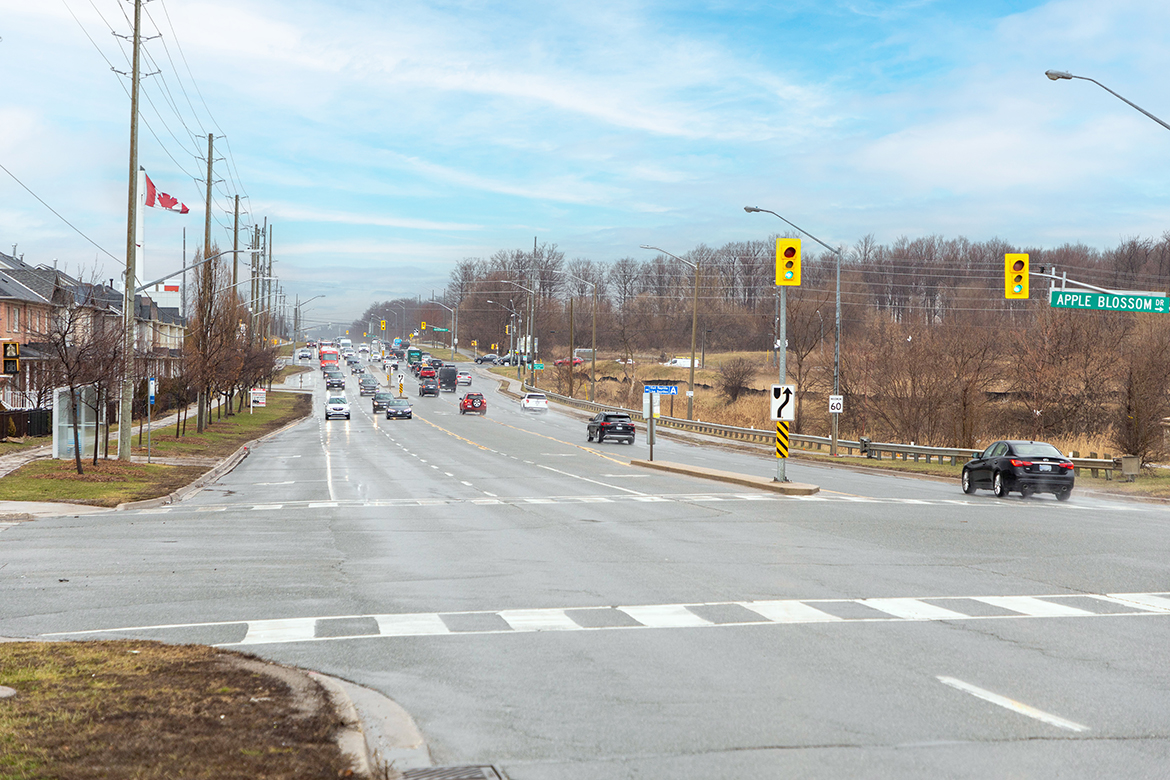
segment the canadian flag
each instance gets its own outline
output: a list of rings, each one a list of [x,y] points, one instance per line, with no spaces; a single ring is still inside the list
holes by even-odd
[[[158,191],[148,175],[145,175],[146,188],[145,199],[145,205],[147,206],[160,208],[184,214],[188,213],[189,209],[186,205],[181,203],[174,197],[164,192]]]

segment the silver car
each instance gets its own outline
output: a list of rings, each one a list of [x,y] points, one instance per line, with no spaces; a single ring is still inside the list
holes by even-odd
[[[337,394],[327,395],[325,406],[325,419],[328,420],[334,417],[343,417],[348,420],[351,419],[350,405],[345,395]]]

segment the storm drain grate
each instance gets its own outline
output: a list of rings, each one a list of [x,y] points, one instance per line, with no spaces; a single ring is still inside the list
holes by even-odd
[[[493,766],[449,766],[412,769],[404,771],[402,780],[503,780],[502,776]]]

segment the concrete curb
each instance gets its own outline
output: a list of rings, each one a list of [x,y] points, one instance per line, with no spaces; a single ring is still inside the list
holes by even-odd
[[[116,507],[117,511],[136,509],[147,509],[179,502],[195,494],[206,485],[229,473],[249,455],[252,447],[313,417],[311,413],[290,422],[280,428],[251,441],[241,447],[231,455],[221,461],[188,485],[165,496],[120,504]]]
[[[663,461],[631,460],[630,464],[634,466],[735,484],[787,495],[812,495],[820,491],[818,486],[805,483],[789,482],[776,482],[771,478],[740,474],[702,467]]]
[[[432,767],[433,763],[428,749],[422,736],[410,715],[397,703],[377,691],[334,677],[311,671],[307,674],[326,690],[343,724],[338,743],[342,750],[353,761],[355,770],[371,777],[379,776],[373,772],[387,768],[398,771]]]

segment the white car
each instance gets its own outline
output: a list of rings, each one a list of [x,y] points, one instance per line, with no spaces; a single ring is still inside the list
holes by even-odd
[[[520,404],[521,411],[526,411],[543,412],[548,410],[548,403],[547,396],[541,393],[526,393],[521,397]]]
[[[470,386],[472,383],[472,376],[469,371],[462,370],[457,373],[457,385],[466,385]]]
[[[348,420],[351,418],[350,406],[347,399],[344,395],[334,394],[327,397],[325,407],[325,419],[328,420],[334,417],[343,417]]]

